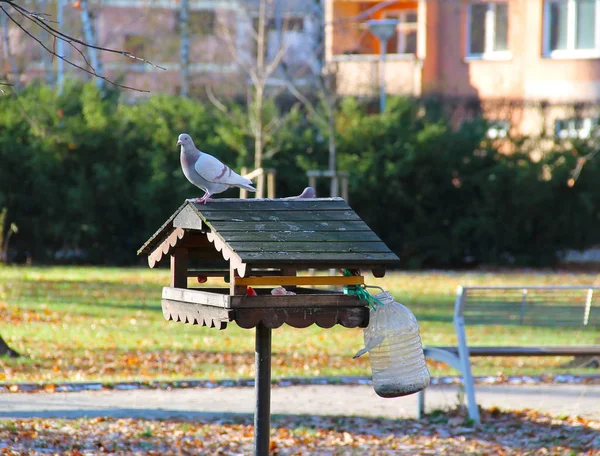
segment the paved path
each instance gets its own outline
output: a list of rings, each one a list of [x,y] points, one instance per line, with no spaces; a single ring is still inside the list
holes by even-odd
[[[0,393],[0,419],[35,417],[60,417],[67,418],[105,416],[120,417],[168,418],[221,417],[253,413],[255,397],[253,387],[221,387],[217,388],[197,388],[166,390],[94,391],[59,393]],[[414,418],[416,414],[416,395],[392,399],[384,399],[377,396],[370,385],[304,385],[272,388],[271,414],[316,415],[334,415],[399,418]],[[600,420],[600,385],[546,384],[530,385],[476,385],[477,402],[485,408],[495,406],[505,410],[531,408],[560,416],[575,415]],[[426,396],[427,411],[455,406],[458,402],[458,390],[456,385],[433,385],[428,388]]]

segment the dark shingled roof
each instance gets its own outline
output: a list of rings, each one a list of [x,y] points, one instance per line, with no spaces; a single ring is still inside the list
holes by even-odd
[[[287,199],[224,199],[210,200],[206,205],[185,202],[167,221],[139,250],[137,254],[149,254],[176,228],[210,232],[228,246],[243,262],[258,265],[281,264],[295,264],[308,267],[321,265],[340,264],[379,266],[395,265],[399,259],[349,206],[342,198]]]

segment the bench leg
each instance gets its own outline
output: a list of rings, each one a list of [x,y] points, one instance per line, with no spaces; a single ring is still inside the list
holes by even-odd
[[[465,393],[467,397],[468,405],[468,413],[470,418],[477,424],[481,424],[478,406],[476,402],[475,395],[475,390],[472,376],[470,370],[465,372],[464,378],[464,383]]]
[[[474,382],[472,374],[468,348],[466,343],[466,339],[464,327],[464,320],[461,318],[455,318],[455,324],[458,342],[458,348],[459,356],[462,367],[463,382],[466,396],[468,401],[468,412],[469,416],[476,424],[480,424],[480,417],[478,407],[476,402]]]
[[[419,420],[423,418],[425,413],[425,390],[422,390],[417,393],[417,419],[420,419]]]

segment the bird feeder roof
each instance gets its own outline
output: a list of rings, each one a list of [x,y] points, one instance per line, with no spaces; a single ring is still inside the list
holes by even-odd
[[[399,259],[349,206],[342,198],[282,199],[223,199],[210,200],[207,204],[184,203],[138,251],[138,255],[145,254],[149,256],[149,263],[151,268],[177,247],[218,250],[225,260],[232,262],[243,278],[246,265],[257,267],[272,267],[291,266],[305,268],[364,268],[381,270],[398,263]]]

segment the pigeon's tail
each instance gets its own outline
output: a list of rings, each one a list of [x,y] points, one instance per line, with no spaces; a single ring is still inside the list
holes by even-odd
[[[315,198],[316,194],[314,188],[310,187],[306,187],[300,195],[296,196],[282,198],[280,199],[289,200],[298,199]]]
[[[249,184],[236,184],[235,186],[252,192],[256,192],[257,190],[255,187]]]

